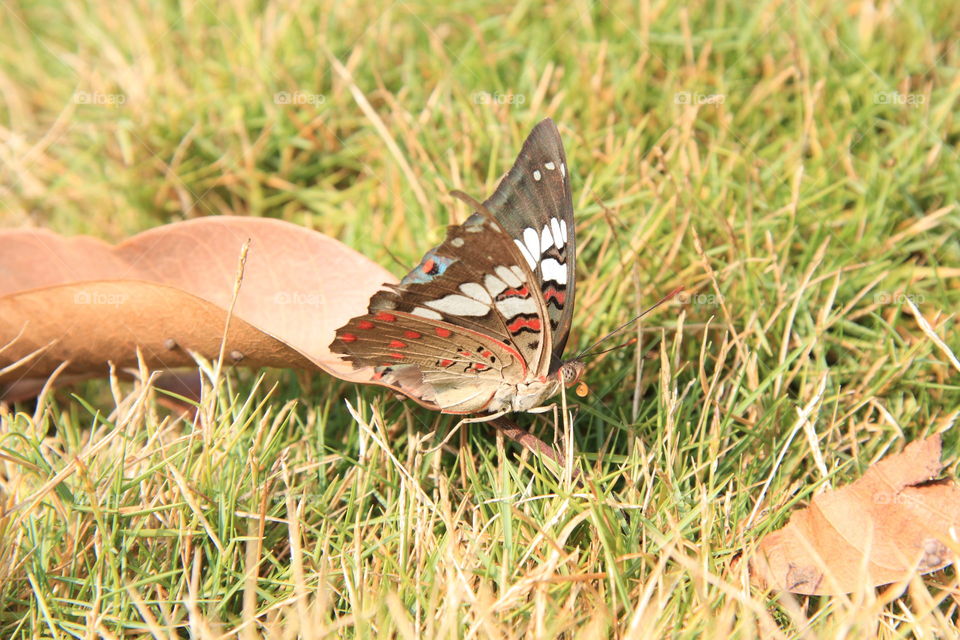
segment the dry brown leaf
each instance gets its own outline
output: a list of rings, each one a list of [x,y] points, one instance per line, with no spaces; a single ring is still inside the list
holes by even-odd
[[[347,381],[370,382],[370,370],[355,370],[327,350],[337,328],[366,310],[370,296],[386,282],[397,281],[389,272],[330,237],[286,222],[261,218],[213,217],[166,225],[137,235],[114,247],[89,237],[65,238],[44,230],[0,231],[0,384],[21,389],[37,388],[63,362],[69,363],[62,373],[64,379],[106,374],[108,361],[120,368],[136,365],[136,347],[140,348],[149,367],[161,369],[194,364],[190,350],[212,360],[218,356],[234,288],[241,248],[249,239],[250,248],[226,343],[226,362],[255,366],[319,368]]]
[[[750,564],[751,575],[756,585],[810,595],[821,595],[847,593],[908,579],[915,572],[923,574],[941,569],[954,561],[953,549],[958,547],[956,534],[960,519],[960,490],[952,479],[936,480],[942,468],[940,435],[909,444],[901,453],[884,458],[851,485],[816,496],[809,507],[793,514],[785,527],[764,537]]]

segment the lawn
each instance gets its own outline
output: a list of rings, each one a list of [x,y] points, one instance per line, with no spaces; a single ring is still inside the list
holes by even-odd
[[[487,197],[536,122],[551,116],[561,129],[572,179],[578,242],[577,308],[568,352],[588,345],[679,285],[685,292],[627,331],[638,342],[589,363],[587,398],[568,397],[579,482],[481,423],[462,428],[443,449],[429,451],[457,422],[378,389],[290,370],[200,367],[208,382],[196,421],[170,411],[151,385],[104,379],[52,390],[37,401],[0,406],[0,638],[632,637],[950,637],[957,634],[960,585],[953,567],[890,589],[865,588],[845,596],[801,597],[751,587],[744,557],[820,491],[852,482],[877,460],[928,434],[944,433],[948,476],[956,472],[960,378],[947,353],[960,354],[960,120],[960,15],[953,2],[769,2],[765,3],[571,2],[253,2],[109,3],[6,2],[0,14],[0,226],[90,235],[112,242],[171,221],[226,214],[278,218],[329,234],[401,275],[468,213],[449,190]],[[546,414],[516,420],[550,443],[564,431]]]

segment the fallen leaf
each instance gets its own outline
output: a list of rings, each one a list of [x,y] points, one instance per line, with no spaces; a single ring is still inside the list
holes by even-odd
[[[386,270],[330,237],[286,222],[262,218],[210,217],[158,227],[113,246],[88,237],[65,238],[44,230],[13,230],[0,234],[0,383],[22,395],[24,390],[37,389],[64,361],[63,380],[106,375],[109,362],[120,368],[135,367],[138,346],[150,368],[163,369],[195,364],[190,351],[211,359],[218,357],[229,308],[233,299],[238,262],[243,243],[251,241],[243,278],[230,322],[225,351],[227,364],[318,369],[350,382],[371,382],[372,370],[355,369],[328,350],[336,329],[366,310],[370,295],[396,279]]]
[[[952,550],[957,548],[956,532],[960,521],[960,488],[950,479],[936,480],[942,468],[940,435],[936,435],[907,445],[902,452],[883,459],[852,484],[815,497],[810,506],[792,515],[785,527],[764,537],[750,563],[751,576],[757,586],[810,595],[847,593],[908,579],[915,572],[922,574],[940,570],[955,560]]]

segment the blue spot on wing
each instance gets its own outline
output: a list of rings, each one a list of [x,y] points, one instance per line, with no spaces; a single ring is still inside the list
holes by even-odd
[[[430,250],[422,259],[418,266],[408,273],[401,281],[401,286],[413,284],[424,284],[433,280],[444,273],[451,264],[457,260],[453,258],[437,255],[434,250]]]

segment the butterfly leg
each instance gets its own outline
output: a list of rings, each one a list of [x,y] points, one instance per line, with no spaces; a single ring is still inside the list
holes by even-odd
[[[537,407],[527,410],[527,413],[537,414],[541,413],[545,413],[549,411],[555,411],[558,405],[555,403],[551,403],[552,404]]]
[[[459,421],[440,443],[423,451],[424,454],[432,453],[444,446],[463,425],[468,424],[490,422],[510,412],[507,409],[496,413],[469,418],[464,418]]]

